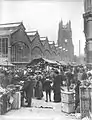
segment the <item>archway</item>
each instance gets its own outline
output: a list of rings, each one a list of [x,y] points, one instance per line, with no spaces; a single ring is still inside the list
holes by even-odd
[[[32,54],[32,59],[34,59],[39,58],[43,56],[43,53],[40,47],[36,46],[32,49],[31,56]]]
[[[31,53],[30,54],[30,49],[27,44],[21,41],[14,43],[11,47],[11,61],[14,62],[28,62],[29,61],[29,57]]]
[[[46,49],[44,52],[44,57],[48,59],[50,59],[51,55],[50,51]]]
[[[52,60],[56,60],[56,52],[54,51],[52,51]]]

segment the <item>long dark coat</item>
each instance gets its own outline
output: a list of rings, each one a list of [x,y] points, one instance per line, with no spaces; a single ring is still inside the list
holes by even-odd
[[[28,99],[29,99],[33,97],[33,81],[31,80],[27,81],[24,83],[24,85],[23,89],[26,93],[27,100]]]
[[[43,84],[43,88],[45,91],[49,91],[53,88],[51,86],[52,80],[51,82],[48,78],[48,80],[45,80]]]
[[[79,95],[79,88],[81,83],[78,79],[76,86],[75,87],[75,109],[76,109],[80,100]]]
[[[61,100],[61,77],[62,76],[58,75],[54,77],[53,86],[54,98],[55,103],[56,102],[60,102]]]
[[[35,90],[35,95],[37,99],[41,99],[43,96],[43,91],[42,93],[43,90],[41,81],[37,81],[37,82]]]

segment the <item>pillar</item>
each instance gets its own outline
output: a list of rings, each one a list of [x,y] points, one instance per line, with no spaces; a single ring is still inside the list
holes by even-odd
[[[84,22],[84,32],[86,40],[86,49],[85,47],[86,50],[86,54],[85,52],[86,56],[85,54],[86,58],[86,63],[92,63],[92,0],[84,0],[84,12],[86,13],[83,14]]]
[[[92,63],[92,13],[90,12],[88,13],[86,13],[83,15],[84,19],[84,30],[86,41],[86,52],[87,50],[86,55],[86,62],[88,63]]]
[[[80,86],[80,108],[81,118],[83,118],[87,116],[89,117],[90,107],[90,99],[89,101],[90,97],[89,94],[89,90],[86,86],[82,85],[84,86]]]
[[[89,106],[90,108],[89,109],[92,115],[92,84],[88,87],[89,91]]]

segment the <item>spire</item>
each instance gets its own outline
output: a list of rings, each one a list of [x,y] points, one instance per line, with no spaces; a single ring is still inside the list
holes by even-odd
[[[69,27],[71,30],[71,21],[69,19]]]
[[[62,28],[63,24],[62,18],[59,24],[59,27]]]
[[[66,26],[66,28],[69,28],[69,23],[67,21]]]
[[[61,18],[61,23],[63,26],[63,22]]]

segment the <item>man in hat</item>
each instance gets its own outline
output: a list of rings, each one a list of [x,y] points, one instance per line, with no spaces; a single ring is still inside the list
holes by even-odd
[[[43,84],[43,88],[46,94],[46,102],[48,102],[48,95],[49,97],[49,101],[51,101],[51,89],[52,89],[51,85],[52,81],[50,79],[48,75],[46,78],[46,79]]]

